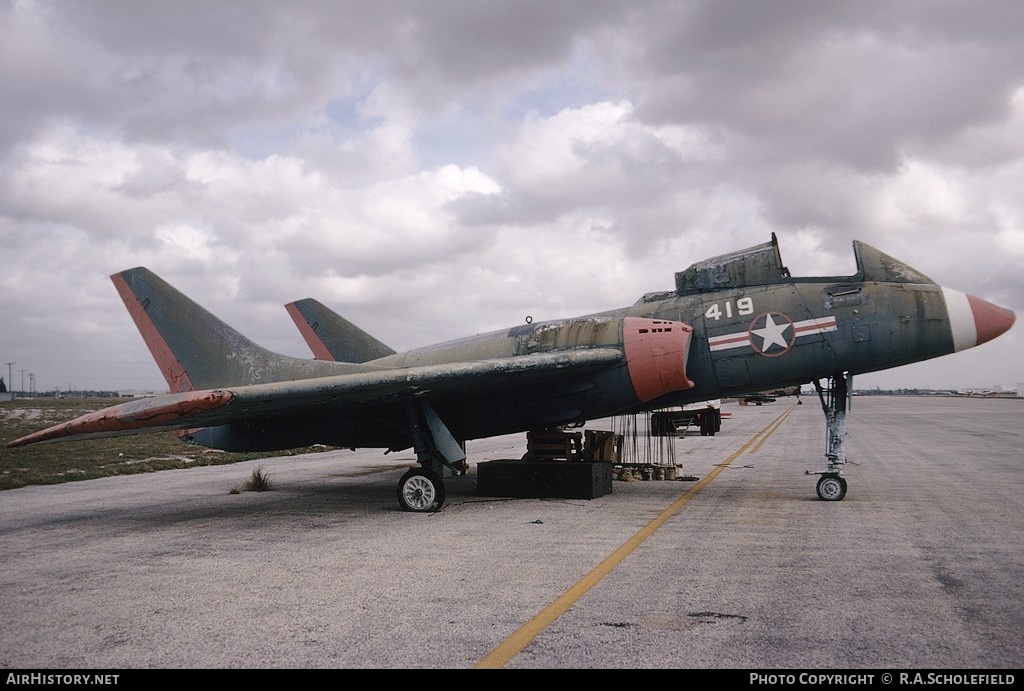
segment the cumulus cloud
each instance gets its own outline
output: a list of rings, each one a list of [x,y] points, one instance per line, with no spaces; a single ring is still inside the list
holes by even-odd
[[[146,265],[258,341],[288,354],[309,355],[281,305],[314,296],[396,348],[412,347],[522,322],[604,310],[630,303],[646,292],[672,289],[674,272],[707,257],[765,242],[776,231],[786,265],[797,275],[853,273],[852,239],[867,241],[948,286],[1023,310],[1024,213],[1018,191],[1024,186],[1024,77],[1021,3],[865,2],[850,6],[797,1],[760,4],[725,2],[455,2],[233,3],[42,2],[20,0],[0,4],[0,146],[0,358],[34,373],[37,387],[160,388],[164,385],[107,278],[130,266]],[[876,376],[894,386],[987,387],[1024,382],[1018,328],[982,349],[958,354],[955,366],[927,364]]]

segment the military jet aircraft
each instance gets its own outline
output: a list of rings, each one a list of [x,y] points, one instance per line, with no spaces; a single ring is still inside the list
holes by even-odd
[[[432,512],[445,504],[445,478],[466,474],[466,440],[544,429],[780,387],[814,383],[826,416],[827,462],[815,488],[820,499],[833,502],[846,497],[844,436],[849,382],[853,375],[896,367],[977,346],[1005,333],[1016,321],[1013,311],[941,286],[913,268],[860,241],[852,243],[858,271],[852,276],[793,278],[783,264],[774,233],[767,243],[697,263],[675,275],[675,290],[644,295],[631,306],[575,318],[533,323],[397,353],[343,318],[323,329],[324,359],[301,359],[278,354],[258,346],[145,268],[130,269],[110,277],[168,383],[170,393],[119,404],[17,439],[7,446],[175,429],[187,441],[230,451],[282,450],[316,444],[355,448],[414,449],[420,466],[404,474],[397,487],[399,505],[405,511]],[[293,318],[309,302],[292,303]],[[351,361],[334,361],[339,353]]]

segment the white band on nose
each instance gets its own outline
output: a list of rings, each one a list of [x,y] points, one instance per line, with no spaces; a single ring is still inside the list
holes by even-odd
[[[955,351],[960,351],[977,345],[977,330],[972,309],[967,295],[958,291],[942,287],[953,339]]]

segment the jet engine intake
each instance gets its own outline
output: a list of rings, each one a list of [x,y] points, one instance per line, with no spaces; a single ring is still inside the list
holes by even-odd
[[[636,396],[643,403],[667,394],[692,388],[694,384],[688,377],[686,371],[686,360],[693,328],[683,322],[632,317],[623,318],[623,341],[628,370]]]

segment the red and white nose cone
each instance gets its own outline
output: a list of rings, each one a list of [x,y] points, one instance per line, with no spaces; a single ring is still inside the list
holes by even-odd
[[[942,288],[946,304],[954,342],[954,350],[958,351],[976,346],[991,340],[1009,330],[1015,322],[1015,312],[995,305],[979,298],[946,288]]]

